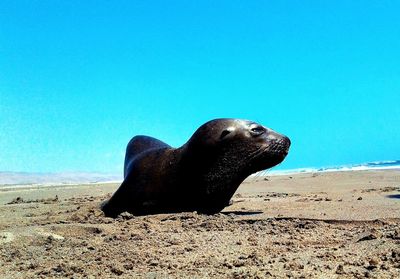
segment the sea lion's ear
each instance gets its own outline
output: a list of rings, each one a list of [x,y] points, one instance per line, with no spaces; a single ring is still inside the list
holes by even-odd
[[[219,140],[222,140],[230,136],[234,129],[231,127],[228,128],[223,130],[220,135]]]
[[[230,131],[226,130],[224,130],[221,134],[219,139],[222,140],[224,138],[229,134],[230,134]]]

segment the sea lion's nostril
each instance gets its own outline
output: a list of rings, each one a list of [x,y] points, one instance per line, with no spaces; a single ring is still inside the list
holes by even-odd
[[[284,140],[287,146],[289,147],[291,144],[291,140],[286,136],[284,136]]]

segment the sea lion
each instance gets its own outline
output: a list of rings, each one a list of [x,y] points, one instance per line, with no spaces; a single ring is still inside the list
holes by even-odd
[[[106,216],[115,217],[122,212],[127,211],[135,215],[141,215],[190,211],[209,214],[217,213],[227,206],[232,196],[244,179],[251,174],[274,166],[282,162],[288,153],[290,142],[289,138],[252,121],[236,119],[216,119],[203,124],[184,145],[178,148],[174,148],[163,142],[154,138],[146,136],[134,136],[127,145],[124,170],[124,179],[121,185],[109,200],[103,203],[102,209]]]

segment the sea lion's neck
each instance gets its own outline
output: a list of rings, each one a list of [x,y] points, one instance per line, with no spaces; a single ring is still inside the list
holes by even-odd
[[[200,189],[205,195],[214,195],[221,199],[224,195],[228,200],[232,196],[244,179],[250,174],[243,165],[240,158],[236,158],[234,152],[231,154],[221,153],[221,150],[208,150],[194,149],[186,144],[174,151],[180,154],[175,157],[179,160],[180,169],[183,172],[181,176],[187,178],[187,184],[192,188]]]

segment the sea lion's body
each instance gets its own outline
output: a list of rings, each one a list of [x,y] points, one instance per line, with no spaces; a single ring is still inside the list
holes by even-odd
[[[174,212],[195,211],[206,213],[215,213],[220,211],[228,204],[230,199],[243,180],[252,173],[271,167],[281,162],[287,154],[291,142],[288,138],[258,124],[250,121],[234,119],[217,119],[203,124],[181,148],[173,148],[161,141],[147,136],[136,136],[128,144],[126,152],[124,174],[124,180],[120,187],[108,201],[103,204],[102,208],[106,215],[114,217],[120,213],[126,211],[139,215]]]

